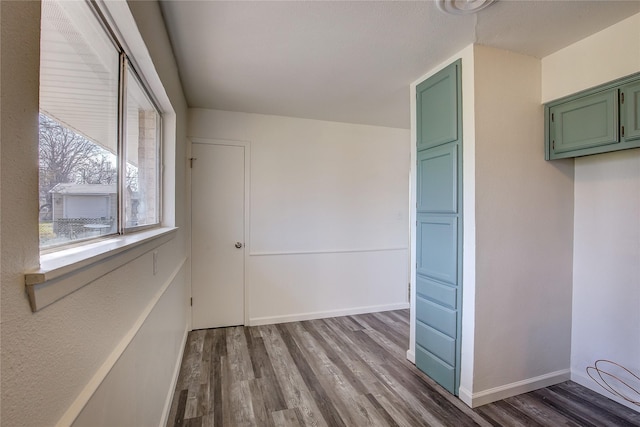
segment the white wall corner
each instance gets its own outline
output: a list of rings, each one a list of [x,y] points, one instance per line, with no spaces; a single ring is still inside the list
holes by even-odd
[[[521,394],[526,393],[542,388],[547,387],[566,381],[570,379],[570,370],[566,369],[558,371],[496,387],[475,393],[469,393],[469,391],[461,387],[459,393],[461,400],[472,408],[473,408]]]
[[[410,336],[408,354],[411,353],[415,355],[415,338],[416,284],[416,251],[415,249],[417,216],[416,209],[416,196],[417,174],[416,170],[417,148],[417,135],[416,112],[417,107],[416,92],[418,81],[410,84],[410,121],[411,125],[410,134],[409,183],[409,262],[409,280],[410,292],[409,296],[410,306]]]
[[[599,394],[631,409],[637,412],[640,412],[640,406],[609,393],[605,392],[605,390],[592,379],[587,375],[584,372],[573,369],[571,369],[570,377],[571,381],[579,384]]]
[[[408,360],[415,365],[415,351],[410,349],[406,352],[407,361]]]
[[[471,392],[465,388],[461,386],[459,388],[459,394],[458,396],[460,400],[468,406],[472,408],[473,408],[473,397]]]

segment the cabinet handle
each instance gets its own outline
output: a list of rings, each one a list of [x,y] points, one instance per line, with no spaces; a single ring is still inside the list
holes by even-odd
[[[625,133],[625,129],[623,125],[621,128],[621,137],[623,137],[624,139]]]
[[[552,149],[555,150],[555,140],[553,140],[552,143]]]

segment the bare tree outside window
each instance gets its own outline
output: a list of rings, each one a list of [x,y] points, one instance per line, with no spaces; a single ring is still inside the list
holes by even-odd
[[[39,168],[40,238],[43,246],[89,237],[97,233],[110,233],[115,232],[117,209],[117,171],[115,155],[105,148],[45,115],[40,113],[39,122]],[[134,176],[136,171],[128,166],[128,176]]]
[[[118,175],[116,164],[116,156],[108,150],[43,114],[39,116],[39,169],[40,173],[39,190],[41,233],[41,240],[59,240],[52,223],[54,214],[54,200],[56,193],[56,187],[61,188],[58,184],[77,184],[76,191],[86,191],[85,199],[90,202],[89,195],[97,193],[104,193],[105,197],[117,184]],[[126,187],[130,192],[137,192],[139,180],[138,168],[131,164],[127,164],[125,177]],[[95,222],[104,221],[113,222],[116,212],[109,212],[113,214],[107,217],[89,218]],[[113,203],[115,207],[115,193],[113,193]],[[109,231],[105,226],[102,232]],[[74,187],[66,186],[67,190]]]
[[[113,157],[112,154],[98,145],[43,114],[39,116],[39,166],[40,172],[39,187],[40,211],[51,209],[52,197],[50,192],[58,183],[99,184],[117,184],[117,170],[113,162],[109,157]]]

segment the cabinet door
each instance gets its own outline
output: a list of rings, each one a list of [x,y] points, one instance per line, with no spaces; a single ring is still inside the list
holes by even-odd
[[[457,73],[458,68],[456,64],[442,70],[418,85],[416,89],[417,103],[416,107],[417,119],[417,147],[418,151],[458,140],[458,107],[457,100],[458,86]]]
[[[629,83],[621,88],[621,124],[624,128],[624,133],[621,139],[626,142],[633,141],[640,141],[640,81],[635,81],[637,82]]]
[[[605,91],[574,99],[553,107],[549,109],[550,119],[550,148],[551,158],[573,157],[583,155],[592,154],[603,151],[598,147],[619,143],[618,133],[619,124],[618,115],[618,89],[612,89]]]
[[[462,62],[458,61],[418,85],[418,123],[422,123],[417,140],[417,183],[416,266],[415,363],[418,368],[453,394],[459,395],[461,334],[462,261],[462,152],[463,148],[461,114],[460,67]]]

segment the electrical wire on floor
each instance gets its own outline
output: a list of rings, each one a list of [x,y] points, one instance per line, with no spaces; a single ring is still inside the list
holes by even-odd
[[[588,376],[599,385],[610,393],[615,395],[635,405],[640,406],[640,377],[627,368],[615,362],[604,359],[599,359],[594,362],[594,366],[587,366],[586,371]],[[613,373],[617,368],[619,368],[631,376],[631,378],[622,379],[617,375]],[[627,382],[633,382],[632,386]],[[613,380],[618,383],[616,385]]]

